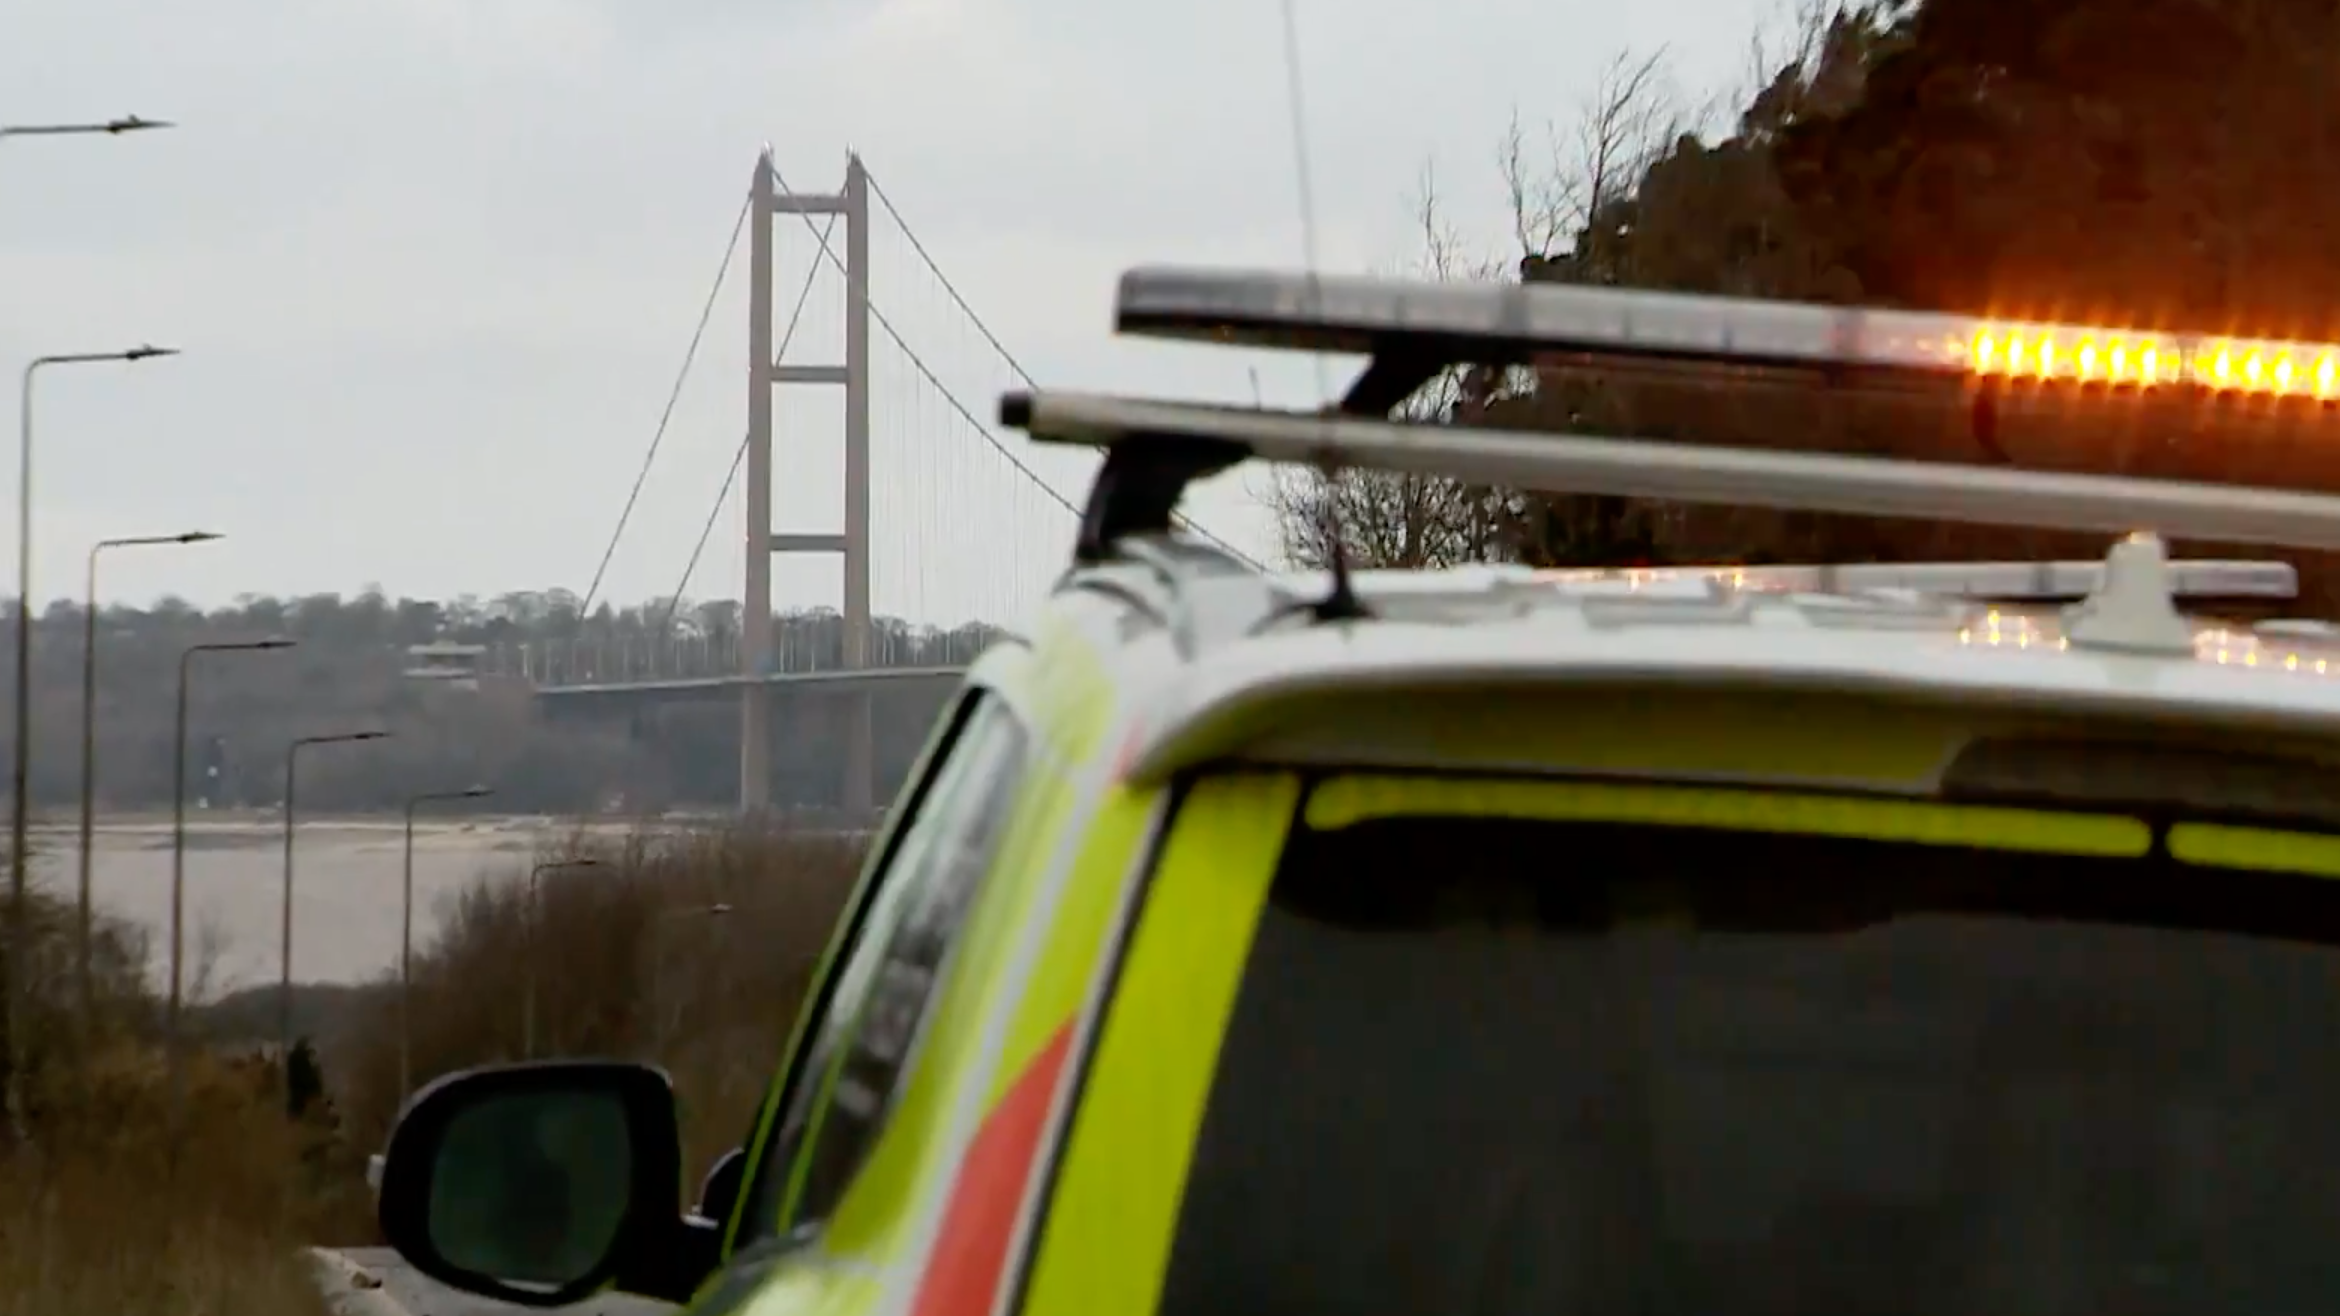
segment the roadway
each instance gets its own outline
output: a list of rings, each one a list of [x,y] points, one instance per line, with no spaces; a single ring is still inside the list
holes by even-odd
[[[334,1310],[352,1316],[518,1316],[522,1313],[551,1311],[569,1316],[665,1316],[679,1310],[671,1305],[628,1296],[607,1296],[572,1306],[552,1309],[524,1307],[457,1292],[440,1285],[416,1272],[388,1248],[342,1248],[337,1254],[362,1276],[381,1281],[377,1288],[361,1278],[355,1282],[363,1301],[347,1301],[344,1294],[332,1294]]]
[[[966,666],[848,668],[773,672],[758,676],[725,675],[652,677],[643,679],[533,686],[532,695],[539,703],[561,705],[653,700],[670,701],[733,695],[745,687],[759,685],[780,690],[803,690],[839,694],[872,693],[913,683],[954,689],[967,673]]]

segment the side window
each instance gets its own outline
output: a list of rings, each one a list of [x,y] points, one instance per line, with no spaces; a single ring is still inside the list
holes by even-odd
[[[833,1208],[870,1146],[905,1075],[944,964],[997,850],[1026,768],[1029,739],[1011,712],[993,697],[978,697],[896,843],[857,939],[844,955],[824,1013],[753,1185],[740,1236],[743,1240],[819,1221]]]

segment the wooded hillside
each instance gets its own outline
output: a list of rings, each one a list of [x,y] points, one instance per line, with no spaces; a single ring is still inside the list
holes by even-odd
[[[484,805],[498,812],[578,813],[599,809],[622,794],[627,809],[695,805],[728,806],[736,799],[737,715],[731,700],[659,712],[639,730],[622,720],[548,720],[538,716],[521,681],[487,681],[470,691],[406,677],[408,646],[445,642],[534,648],[555,654],[641,652],[652,640],[735,653],[738,604],[599,606],[587,617],[564,590],[442,602],[393,598],[373,588],[354,597],[248,598],[208,613],[171,599],[146,609],[110,605],[99,613],[98,792],[104,810],[169,808],[179,664],[188,645],[288,636],[299,642],[289,651],[198,655],[189,684],[189,796],[223,807],[272,806],[280,801],[285,750],[293,737],[382,728],[392,738],[371,744],[319,747],[301,759],[299,790],[303,810],[397,810],[412,793],[489,783],[498,793]],[[53,816],[78,807],[84,612],[60,601],[38,617],[34,636],[32,788],[36,808]],[[939,633],[881,617],[871,647],[894,665],[962,662],[988,638],[984,626]],[[840,779],[840,751],[813,729],[787,743],[777,765],[781,794],[814,803]],[[829,667],[840,665],[843,624],[835,613],[809,612],[776,618],[775,650]],[[932,709],[881,710],[876,725],[880,766],[906,764],[922,741]],[[12,655],[0,644],[0,677],[12,678]]]
[[[2173,330],[2329,341],[2340,337],[2340,254],[2325,237],[2340,191],[2330,167],[2339,118],[2340,10],[2302,0],[1895,1],[1851,7],[1807,6],[1782,54],[1759,57],[1752,91],[1731,123],[1702,134],[1666,90],[1661,61],[1624,59],[1543,149],[1517,126],[1496,153],[1514,216],[1514,261],[1469,263],[1427,189],[1421,199],[1428,270],[1439,277],[1545,280],[1901,307]],[[1727,389],[1543,368],[1528,376],[1457,375],[1413,403],[1416,414],[1601,433],[2340,489],[2340,411],[2257,402],[2175,407],[2048,391],[1981,424],[1962,392],[1865,397],[1805,380]],[[1286,540],[1318,561],[1330,524],[1367,560],[1390,564],[1500,557],[1544,563],[2009,557],[2102,552],[2102,541],[1941,526],[1700,510],[1349,476],[1333,491],[1305,476],[1282,487]],[[2293,555],[2303,569],[2303,612],[2340,616],[2340,572],[2322,555]]]

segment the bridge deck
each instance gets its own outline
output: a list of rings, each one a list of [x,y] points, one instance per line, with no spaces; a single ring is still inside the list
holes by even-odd
[[[929,682],[956,681],[964,676],[964,666],[929,666],[777,672],[755,677],[736,675],[662,678],[637,681],[538,686],[533,693],[538,700],[590,698],[665,697],[720,694],[754,684],[792,688],[823,687],[843,693],[872,687],[920,681]]]

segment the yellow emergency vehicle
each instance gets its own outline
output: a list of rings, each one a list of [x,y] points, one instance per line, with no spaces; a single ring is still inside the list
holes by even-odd
[[[413,1095],[389,1144],[378,1187],[384,1234],[419,1271],[466,1290],[548,1307],[609,1288],[755,1316],[1235,1316],[1242,1313],[1988,1313],[2311,1311],[2340,1302],[2340,791],[2340,642],[2321,626],[2214,620],[2217,599],[2264,605],[2297,585],[2283,561],[2170,561],[2159,537],[2340,549],[2340,501],[2290,492],[1405,424],[1389,410],[1448,363],[1576,358],[1850,369],[1978,387],[2164,390],[2177,402],[2244,389],[2313,411],[2336,392],[2326,348],[1549,286],[1490,287],[1139,269],[1120,285],[1121,329],[1370,356],[1343,405],[1318,413],[1046,393],[1007,398],[1003,417],[1039,439],[1104,448],[1071,566],[1033,627],[979,660],[891,814],[754,1125],[686,1210],[671,1088],[648,1066],[567,1060],[455,1073]],[[1263,574],[1175,528],[1188,483],[1249,458],[1417,472],[1504,486],[2100,531],[2117,540],[2101,562],[1571,573]]]

